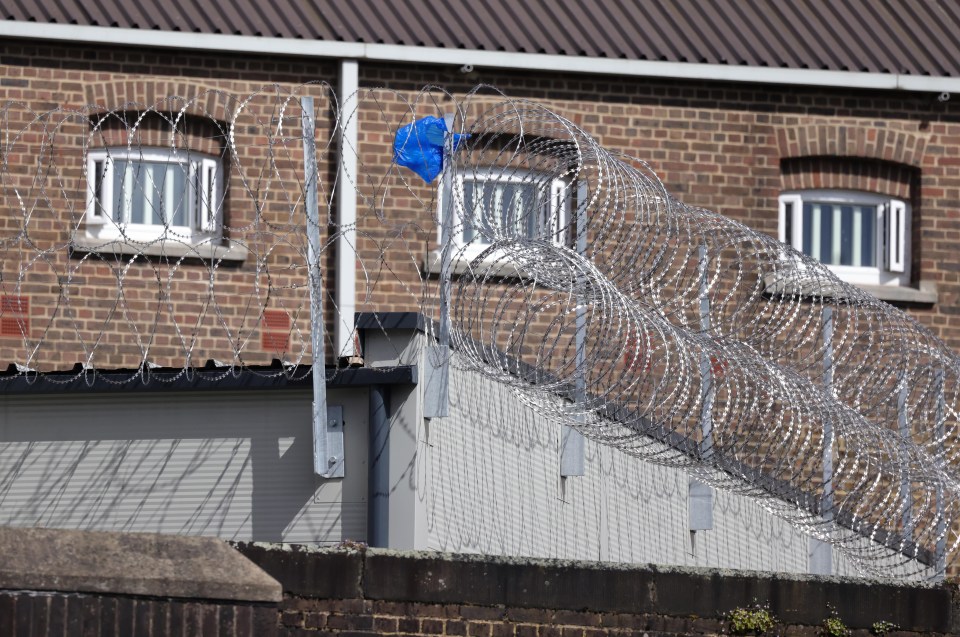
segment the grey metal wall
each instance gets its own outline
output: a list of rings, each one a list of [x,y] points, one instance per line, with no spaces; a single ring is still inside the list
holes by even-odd
[[[586,441],[586,476],[561,478],[559,470],[559,425],[540,416],[509,389],[453,365],[451,418],[431,422],[421,433],[421,497],[426,503],[427,532],[424,548],[452,551],[574,559],[654,563],[808,573],[809,537],[762,508],[752,499],[725,492],[715,492],[714,529],[692,533],[689,529],[688,477],[685,472],[644,462],[597,443]],[[854,565],[835,552],[833,573],[857,575]]]
[[[313,475],[309,391],[219,392],[194,392],[187,394],[115,394],[92,396],[71,395],[8,397],[0,400],[0,525],[34,526],[212,535],[235,540],[263,540],[332,543],[345,538],[363,540],[366,536],[366,464],[367,406],[365,389],[331,390],[329,402],[344,405],[347,441],[347,479],[324,482]]]

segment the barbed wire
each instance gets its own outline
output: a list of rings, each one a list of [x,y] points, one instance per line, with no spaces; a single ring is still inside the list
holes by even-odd
[[[513,388],[538,410],[626,452],[654,462],[684,467],[708,484],[756,497],[770,510],[838,548],[871,573],[886,574],[905,568],[923,569],[914,559],[956,549],[956,411],[958,359],[951,350],[906,314],[841,281],[827,267],[768,236],[712,212],[686,206],[671,196],[644,161],[610,153],[573,123],[537,104],[510,100],[467,122],[464,131],[472,135],[456,158],[455,175],[466,185],[456,189],[462,225],[453,234],[476,237],[461,248],[461,260],[470,261],[453,298],[456,349],[467,366]],[[497,198],[527,198],[524,206],[497,205]]]
[[[320,269],[327,273],[338,248],[354,251],[359,312],[414,311],[438,320],[439,226],[448,215],[453,241],[452,364],[505,384],[542,415],[643,460],[684,468],[710,485],[748,495],[775,514],[839,549],[869,573],[927,576],[957,547],[958,356],[906,314],[841,281],[827,267],[776,240],[715,213],[685,205],[670,195],[646,162],[608,151],[579,126],[542,106],[481,87],[458,97],[431,86],[418,93],[366,88],[340,102],[329,85],[271,86],[241,98],[218,90],[146,103],[35,111],[23,103],[0,106],[0,264],[0,356],[15,364],[0,381],[26,376],[39,382],[90,380],[101,370],[129,369],[122,382],[145,378],[158,366],[168,381],[213,361],[211,379],[241,372],[305,376],[312,361],[305,204],[301,97],[315,97],[319,203]],[[446,191],[393,164],[390,146],[398,130],[422,116],[452,112],[465,141],[449,160]],[[338,370],[349,363],[338,328],[354,343],[352,311],[341,309],[328,279],[323,300],[328,365]],[[336,191],[346,187],[357,194],[358,219],[344,224],[337,216]],[[360,158],[354,175],[338,163],[345,150]],[[358,148],[343,133],[355,121],[363,134]]]

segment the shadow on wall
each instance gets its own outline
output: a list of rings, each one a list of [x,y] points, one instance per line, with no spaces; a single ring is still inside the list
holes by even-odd
[[[153,394],[101,397],[8,398],[3,402],[0,432],[0,524],[217,536],[237,540],[302,541],[340,541],[340,506],[320,501],[313,473],[308,396],[238,396],[204,392],[193,395],[162,396]]]

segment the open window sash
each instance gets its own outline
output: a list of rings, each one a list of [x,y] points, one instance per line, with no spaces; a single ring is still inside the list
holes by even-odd
[[[907,215],[905,202],[897,200],[891,200],[883,204],[884,249],[883,249],[885,269],[891,272],[902,273],[906,271],[906,257],[907,251],[906,240],[907,232],[906,219]]]

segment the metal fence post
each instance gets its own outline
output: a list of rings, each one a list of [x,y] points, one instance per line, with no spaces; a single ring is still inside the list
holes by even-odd
[[[913,524],[911,486],[909,480],[909,467],[901,466],[901,478],[899,490],[899,495],[903,511],[901,517],[901,525],[904,540],[912,537],[912,528]],[[907,406],[908,390],[904,371],[902,369],[898,374],[897,383],[898,387],[897,400],[897,411],[898,431],[902,441],[902,446],[906,447],[909,443],[911,438],[908,422]]]
[[[826,521],[832,521],[834,516],[833,452],[834,440],[834,433],[831,420],[827,416],[823,421],[822,444],[822,474],[823,490],[820,501],[820,515]],[[834,307],[824,303],[821,313],[821,337],[823,345],[823,385],[828,394],[832,392],[833,376],[833,356],[832,343],[834,331]],[[831,544],[811,537],[810,544],[809,569],[813,574],[828,575],[832,573],[833,549]]]
[[[444,118],[446,127],[442,181],[441,234],[441,260],[439,280],[439,315],[438,345],[427,347],[426,382],[424,393],[424,417],[431,418],[449,416],[449,372],[451,319],[450,314],[451,292],[452,246],[455,209],[452,165],[455,149],[454,114],[447,114]]]
[[[715,396],[713,361],[709,353],[703,350],[700,356],[701,401],[700,422],[701,434],[700,449],[701,457],[708,460],[714,453],[712,426],[712,413]],[[713,512],[714,492],[713,488],[691,477],[688,482],[689,514],[689,523],[690,531],[709,530],[713,528]],[[698,251],[698,275],[699,279],[698,304],[700,330],[704,337],[710,336],[710,307],[707,245],[700,245]]]
[[[585,354],[586,318],[585,277],[580,276],[578,283],[577,302],[575,320],[575,377],[574,398],[578,413],[577,418],[581,423],[585,422],[586,384]],[[561,429],[561,454],[560,471],[561,477],[585,476],[585,441],[582,433],[576,429],[564,424]],[[582,182],[577,185],[576,236],[576,249],[579,256],[585,257],[587,245],[586,222],[586,201],[587,195],[586,184]]]
[[[942,484],[937,486],[936,501],[937,518],[936,535],[935,560],[935,570],[934,579],[940,580],[944,579],[946,570],[946,536],[947,530],[944,515],[944,504],[945,496]],[[938,467],[943,467],[946,462],[946,458],[944,434],[945,404],[944,389],[945,379],[944,370],[936,370],[935,379],[936,402],[935,421],[935,435],[938,442]]]
[[[300,97],[305,178],[305,192],[306,230],[308,242],[308,269],[311,317],[312,377],[313,392],[312,419],[314,472],[323,477],[343,477],[342,437],[339,456],[328,448],[327,439],[328,422],[326,389],[324,327],[322,307],[323,291],[322,274],[319,261],[320,255],[319,216],[317,186],[318,175],[315,140],[314,97]]]

